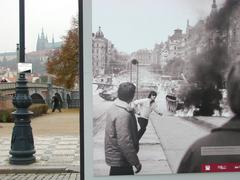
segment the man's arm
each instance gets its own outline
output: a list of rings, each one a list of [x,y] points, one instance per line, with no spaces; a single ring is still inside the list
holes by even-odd
[[[152,110],[156,113],[161,116],[163,115],[158,108],[158,107],[155,102],[152,104]]]

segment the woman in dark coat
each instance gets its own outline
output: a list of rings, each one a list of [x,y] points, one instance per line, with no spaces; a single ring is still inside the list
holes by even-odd
[[[232,66],[228,76],[227,83],[228,99],[231,109],[235,115],[234,117],[221,127],[212,130],[210,134],[196,141],[188,150],[182,160],[178,169],[178,173],[206,172],[226,172],[230,167],[231,171],[240,171],[239,167],[240,163],[240,62],[236,62]]]

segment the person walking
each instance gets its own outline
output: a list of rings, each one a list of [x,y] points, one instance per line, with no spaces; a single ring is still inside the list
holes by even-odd
[[[134,175],[133,166],[136,168],[135,174],[141,171],[142,166],[140,162],[137,154],[139,150],[139,143],[137,139],[137,122],[135,117],[134,112],[129,103],[133,100],[136,88],[134,84],[127,82],[119,85],[117,93],[118,93],[118,98],[114,102],[112,106],[106,111],[105,116],[106,120],[105,135],[105,159],[106,163],[110,166],[110,171],[109,175]]]
[[[141,99],[137,100],[134,101],[133,104],[135,111],[138,117],[138,121],[140,128],[140,129],[138,132],[138,140],[139,142],[145,132],[148,124],[150,113],[153,112],[153,111],[162,116],[162,113],[159,111],[155,102],[156,96],[157,98],[157,94],[155,91],[151,91],[148,96],[148,98]]]
[[[216,165],[219,167],[224,167],[223,171],[225,172],[224,169],[228,168],[227,165],[232,164],[239,164],[240,160],[240,149],[239,151],[240,143],[240,92],[240,62],[235,62],[232,66],[228,74],[227,83],[228,101],[231,109],[235,116],[226,123],[218,128],[213,129],[210,134],[198,140],[190,146],[182,159],[177,172],[180,173],[195,173],[211,171],[211,165]]]
[[[60,101],[56,94],[52,97],[52,101],[53,107],[52,112],[56,112],[55,111],[57,108],[60,113],[61,111],[61,106]]]

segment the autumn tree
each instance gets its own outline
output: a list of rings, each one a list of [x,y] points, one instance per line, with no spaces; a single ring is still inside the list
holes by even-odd
[[[75,83],[79,81],[78,74],[79,76],[78,67],[78,59],[79,53],[78,49],[79,47],[79,43],[78,38],[79,40],[78,29],[78,23],[77,18],[73,18],[71,28],[68,32],[66,36],[63,37],[63,44],[60,49],[54,50],[49,57],[49,59],[46,65],[47,71],[48,73],[54,77],[53,80],[53,84],[63,86],[68,89],[70,89],[74,88]]]

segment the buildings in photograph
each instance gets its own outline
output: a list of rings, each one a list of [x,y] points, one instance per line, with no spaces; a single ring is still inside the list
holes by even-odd
[[[153,60],[151,60],[153,64],[156,64],[161,65],[160,63],[162,62],[160,61],[161,57],[163,54],[162,50],[164,49],[164,44],[163,42],[159,44],[157,43],[155,44],[153,49],[152,52],[152,57],[151,55],[152,59]]]
[[[213,27],[211,28],[213,22],[217,15],[218,9],[216,0],[213,0],[211,7],[211,11],[208,17],[204,19],[200,20],[193,26],[190,25],[189,21],[187,21],[187,25],[184,33],[182,29],[175,29],[173,35],[169,36],[167,41],[159,44],[156,44],[152,52],[152,56],[155,64],[159,64],[163,67],[170,61],[173,59],[181,59],[187,63],[195,56],[210,49],[212,47],[217,43],[219,43],[219,40],[227,45],[230,58],[235,60],[240,59],[240,6],[236,7],[232,13],[229,18],[229,27],[224,30],[220,31]]]
[[[153,64],[152,59],[152,50],[144,49],[139,49],[141,50],[137,50],[136,52],[131,53],[131,59],[137,59],[139,63],[139,64],[144,65],[149,65]]]
[[[110,74],[113,72],[114,64],[117,60],[117,56],[118,54],[117,50],[114,46],[114,45],[111,41],[104,37],[104,33],[102,31],[100,26],[98,30],[96,33],[92,33],[92,65],[93,75],[94,77],[98,75]]]
[[[228,36],[228,51],[231,59],[238,61],[240,60],[240,6],[238,6],[235,10],[230,18],[230,22]]]
[[[106,74],[112,73],[115,66],[122,67],[125,63],[125,67],[129,67],[129,63],[133,58],[137,59],[140,64],[148,66],[151,65],[158,65],[154,68],[158,67],[162,69],[172,60],[178,61],[182,61],[187,65],[193,58],[193,57],[204,52],[208,50],[212,47],[217,43],[220,38],[222,42],[227,42],[228,50],[231,59],[240,59],[240,7],[235,8],[234,12],[230,16],[230,25],[228,30],[223,32],[219,32],[216,28],[210,28],[212,25],[214,20],[218,14],[218,8],[216,0],[213,0],[211,5],[211,10],[208,17],[204,19],[199,20],[195,25],[191,25],[188,19],[186,25],[186,29],[177,29],[173,30],[173,32],[168,38],[166,42],[156,43],[153,49],[140,49],[133,52],[129,55],[127,60],[122,60],[119,55],[119,53],[110,40],[104,37],[104,35],[100,27],[98,31],[92,34],[92,55],[93,75]],[[162,72],[161,70],[157,72]]]

